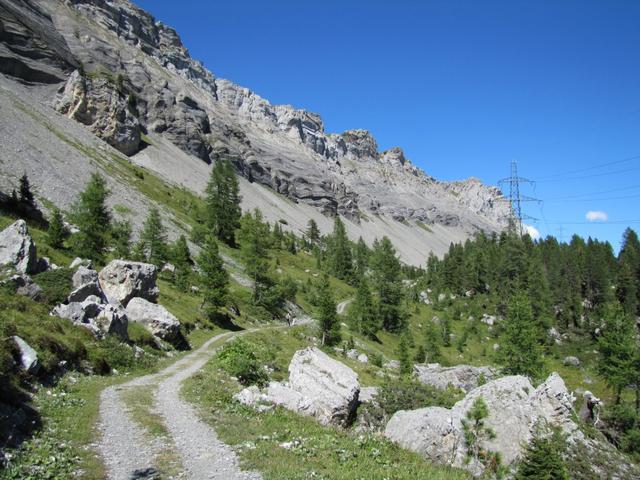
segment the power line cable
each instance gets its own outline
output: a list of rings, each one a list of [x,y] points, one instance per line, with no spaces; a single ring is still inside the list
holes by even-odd
[[[622,159],[598,164],[583,168],[550,175],[545,176],[538,179],[537,181],[545,181],[550,179],[554,179],[558,177],[562,177],[575,174],[593,170],[606,167],[607,166],[615,165],[635,160],[640,159],[640,155],[636,155]]]

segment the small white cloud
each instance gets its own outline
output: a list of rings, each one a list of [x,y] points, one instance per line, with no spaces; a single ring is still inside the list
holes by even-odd
[[[588,211],[586,214],[586,219],[591,222],[604,222],[608,220],[608,216],[606,212],[600,211]]]
[[[527,225],[525,223],[524,228],[526,233],[534,240],[538,240],[541,236],[539,230],[534,227],[535,226]]]

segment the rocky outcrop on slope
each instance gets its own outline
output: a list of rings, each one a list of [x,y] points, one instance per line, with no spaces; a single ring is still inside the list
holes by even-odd
[[[317,348],[313,347],[295,352],[289,367],[289,381],[284,383],[270,382],[265,392],[261,392],[256,386],[249,387],[238,393],[235,398],[241,403],[263,409],[269,405],[279,405],[300,414],[317,418],[320,423],[347,426],[353,421],[359,397],[360,387],[356,373],[345,365],[333,359]]]
[[[495,438],[482,441],[481,448],[500,453],[503,464],[509,465],[519,457],[525,444],[530,440],[538,423],[560,427],[567,435],[577,431],[577,426],[571,419],[573,399],[560,376],[554,373],[536,389],[525,376],[509,376],[494,380],[471,391],[451,408],[431,407],[409,411],[400,411],[394,414],[385,429],[385,436],[404,447],[417,452],[433,461],[467,469],[475,474],[480,474],[483,468],[480,463],[467,458],[462,422],[476,399],[483,398],[490,414],[484,423],[495,432]]]
[[[65,115],[85,125],[94,133],[118,150],[127,155],[132,155],[139,151],[141,136],[141,128],[135,113],[135,105],[132,96],[127,96],[125,91],[117,86],[111,78],[104,76],[98,76],[90,77],[81,75],[77,69],[71,75],[54,101],[54,108]]]
[[[126,308],[126,312],[130,320],[136,322],[143,324],[152,334],[168,342],[175,343],[182,341],[180,333],[180,323],[177,318],[161,305],[152,303],[142,298],[135,297],[129,302]]]
[[[398,147],[380,153],[375,140],[366,130],[353,130],[337,134],[326,133],[319,115],[284,105],[273,105],[247,89],[216,77],[188,55],[176,32],[126,0],[101,1],[97,0],[45,0],[35,3],[29,0],[0,0],[0,5],[23,9],[25,18],[43,19],[38,29],[28,21],[22,23],[22,38],[49,37],[61,65],[57,70],[62,82],[56,108],[82,123],[120,151],[130,155],[140,148],[139,132],[160,135],[184,151],[206,162],[227,158],[233,162],[239,174],[251,181],[266,186],[296,202],[308,204],[327,214],[339,214],[359,222],[366,222],[372,215],[409,224],[440,226],[458,230],[457,236],[463,239],[479,230],[497,231],[506,226],[507,204],[498,202],[500,192],[473,180],[451,184],[437,182],[412,164]],[[24,57],[44,54],[35,47],[12,53]],[[70,73],[82,64],[85,74]],[[0,14],[4,20],[10,16],[7,7]],[[122,78],[121,89],[111,79]],[[130,108],[129,99],[135,99],[135,110]]]
[[[478,367],[467,365],[459,365],[452,367],[443,367],[437,363],[431,364],[418,364],[414,365],[414,373],[418,381],[424,384],[433,386],[440,389],[445,389],[449,386],[460,389],[466,392],[478,387],[481,377],[485,382],[496,378],[496,373],[495,369],[488,367]]]

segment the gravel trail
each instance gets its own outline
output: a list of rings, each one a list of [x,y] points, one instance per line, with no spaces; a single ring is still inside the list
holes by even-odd
[[[345,311],[346,308],[354,299],[351,298],[343,301],[337,304],[337,309],[336,307],[337,314],[342,315]]]
[[[201,368],[215,352],[214,342],[239,334],[228,332],[213,337],[199,348],[157,373],[137,378],[124,384],[108,387],[100,395],[100,420],[99,429],[102,434],[97,448],[105,463],[109,480],[128,480],[157,477],[155,457],[167,448],[174,449],[180,458],[184,472],[178,478],[193,479],[258,480],[262,478],[258,472],[245,472],[240,470],[235,452],[219,440],[214,430],[198,418],[192,406],[182,400],[179,395],[182,382]],[[154,384],[158,386],[153,413],[160,415],[170,435],[171,439],[154,438],[132,419],[120,394],[128,388]]]

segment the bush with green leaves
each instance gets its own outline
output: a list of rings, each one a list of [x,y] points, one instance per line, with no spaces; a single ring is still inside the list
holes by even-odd
[[[441,390],[429,385],[425,385],[409,377],[402,377],[398,378],[386,377],[379,389],[374,402],[364,405],[358,413],[368,424],[379,427],[384,426],[394,413],[401,410],[412,410],[432,406],[438,406],[448,408],[452,407],[461,397],[460,391],[452,388]]]
[[[524,454],[519,464],[514,480],[569,480],[569,477],[563,456],[567,449],[566,440],[559,429],[549,430],[545,428],[538,428],[529,444],[525,448]]]
[[[43,302],[50,305],[54,305],[58,303],[64,302],[69,294],[73,289],[72,279],[73,271],[67,268],[60,268],[46,271],[34,276],[34,281],[43,289]]]
[[[260,363],[255,353],[255,346],[243,339],[238,338],[224,346],[218,354],[218,362],[221,368],[230,375],[236,377],[241,384],[246,385],[264,385],[268,380],[268,375]]]

